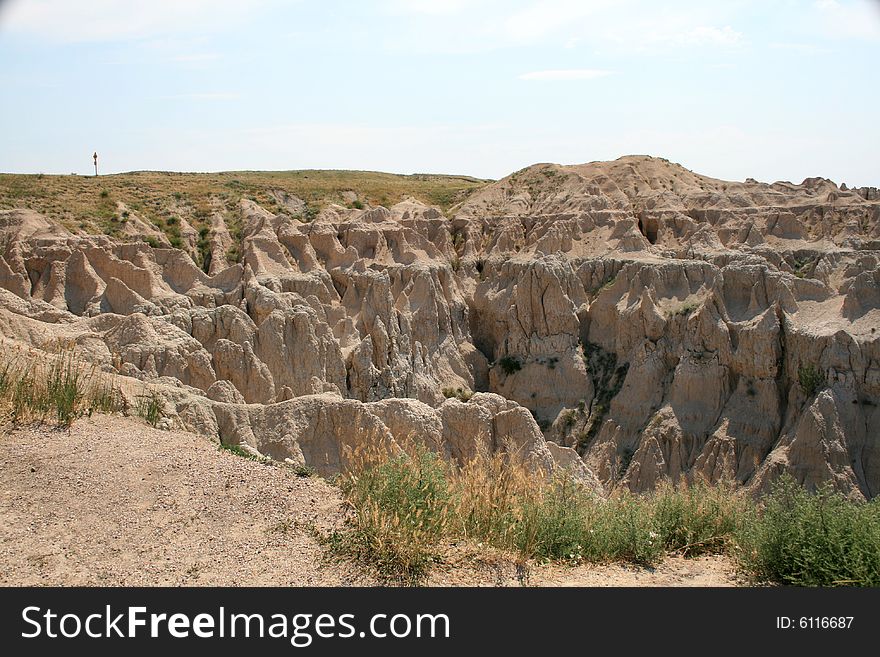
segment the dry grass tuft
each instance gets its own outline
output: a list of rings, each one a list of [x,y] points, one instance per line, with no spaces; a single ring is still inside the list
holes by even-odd
[[[422,445],[400,448],[378,447],[364,448],[349,456],[349,471],[343,476],[341,486],[352,512],[344,527],[326,539],[335,554],[355,558],[373,565],[384,579],[410,585],[424,581],[432,565],[443,559],[442,544],[459,540],[491,546],[516,554],[518,561],[625,562],[647,565],[657,564],[670,551],[690,556],[723,551],[729,546],[742,520],[748,516],[749,501],[730,487],[710,487],[703,484],[660,487],[654,494],[641,496],[622,491],[606,499],[562,474],[550,476],[536,471],[507,451],[488,454],[484,450],[462,465],[447,462]]]

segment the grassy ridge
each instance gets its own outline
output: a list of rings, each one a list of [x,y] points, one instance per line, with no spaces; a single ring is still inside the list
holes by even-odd
[[[645,496],[621,491],[607,498],[598,496],[564,477],[540,477],[499,455],[479,456],[458,469],[427,450],[417,446],[404,453],[374,450],[355,459],[353,469],[342,479],[342,489],[353,510],[344,527],[325,539],[335,554],[369,563],[385,579],[407,584],[422,583],[433,564],[443,559],[443,540],[467,539],[517,553],[520,559],[655,564],[671,552],[691,556],[707,553],[726,553],[735,558],[742,570],[758,580],[806,586],[880,585],[880,501],[863,504],[852,503],[827,488],[811,495],[789,479],[782,479],[768,496],[757,502],[731,487],[706,485],[678,486],[665,485]]]
[[[262,172],[249,171],[213,173],[135,172],[101,176],[0,174],[0,209],[31,208],[56,220],[74,231],[114,234],[125,217],[116,216],[117,202],[122,203],[166,233],[172,241],[181,239],[174,219],[184,218],[197,229],[207,226],[213,212],[233,212],[242,198],[254,200],[271,211],[282,211],[272,192],[279,190],[297,196],[307,203],[306,214],[312,214],[330,202],[357,208],[365,204],[390,206],[407,196],[412,196],[428,204],[438,206],[445,211],[487,182],[473,177],[426,174],[401,175],[375,172],[325,170]],[[350,191],[357,195],[357,200],[350,200]]]

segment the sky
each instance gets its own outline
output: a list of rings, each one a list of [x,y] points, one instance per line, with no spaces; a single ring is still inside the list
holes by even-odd
[[[95,150],[103,173],[137,170],[210,171],[322,168],[466,174],[497,179],[534,162],[580,163],[642,153],[664,157],[700,173],[729,180],[798,181],[818,175],[851,185],[880,185],[880,0],[746,0],[661,2],[646,0],[157,0],[144,2],[97,0],[0,0],[0,172],[90,173]]]

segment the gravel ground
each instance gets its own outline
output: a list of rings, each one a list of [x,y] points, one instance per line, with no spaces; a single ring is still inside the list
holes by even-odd
[[[343,515],[339,490],[319,477],[299,477],[288,468],[266,465],[225,452],[200,435],[154,430],[136,418],[97,416],[77,421],[69,432],[45,428],[18,429],[0,438],[0,585],[239,585],[316,586],[377,584],[374,578],[356,566],[328,560],[307,527],[316,526],[325,531],[341,522]],[[433,572],[428,584],[446,586],[728,586],[740,583],[729,560],[718,557],[689,560],[671,557],[654,570],[613,565],[572,567],[557,565],[518,567],[510,556],[484,547],[449,544],[445,560]]]
[[[0,440],[0,585],[335,585],[370,583],[352,569],[321,560],[321,549],[304,525],[309,523],[326,524],[340,514],[339,491],[319,477],[300,478],[289,469],[267,465],[225,452],[204,438],[189,433],[158,431],[133,418],[97,416],[76,422],[69,433],[46,428],[20,429]]]

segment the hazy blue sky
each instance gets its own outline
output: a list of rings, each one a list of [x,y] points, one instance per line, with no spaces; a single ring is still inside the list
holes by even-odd
[[[304,0],[283,2],[276,0],[6,0],[0,3],[0,171],[88,174],[94,149],[104,172],[140,169],[191,170],[349,168],[410,172],[449,172],[497,178],[534,162],[578,163],[640,152],[666,157],[702,173],[728,179],[793,180],[817,174],[856,185],[880,185],[880,3],[876,0],[754,0],[653,2],[646,0]]]

